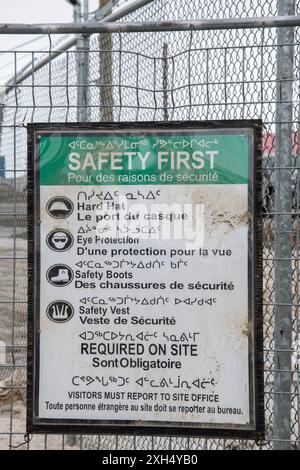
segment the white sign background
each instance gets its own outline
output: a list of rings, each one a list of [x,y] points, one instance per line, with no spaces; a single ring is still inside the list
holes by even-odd
[[[64,288],[50,285],[45,275],[51,265],[62,263],[71,267],[75,273],[80,269],[75,264],[83,260],[106,260],[98,257],[77,255],[77,232],[84,222],[76,220],[79,212],[82,216],[91,212],[77,211],[76,202],[82,186],[63,187],[41,186],[41,271],[39,405],[40,418],[156,421],[225,424],[249,424],[249,378],[248,357],[249,353],[248,330],[248,227],[245,215],[248,210],[248,185],[166,186],[146,186],[146,191],[160,191],[160,200],[188,204],[192,201],[204,202],[205,222],[205,242],[203,248],[209,251],[209,256],[190,256],[164,257],[165,266],[161,269],[143,270],[135,268],[131,269],[134,281],[165,282],[168,287],[162,291],[117,291],[82,288],[74,289],[74,281]],[[91,365],[93,356],[80,354],[80,344],[86,342],[79,336],[85,331],[113,332],[120,335],[116,342],[126,342],[121,335],[129,334],[146,348],[142,360],[166,359],[179,360],[183,366],[179,369],[152,369],[145,371],[139,368],[96,368]],[[130,314],[120,315],[128,320],[127,325],[113,324],[116,315],[109,313],[110,302],[106,316],[110,321],[109,325],[82,325],[79,316],[80,299],[97,295],[104,298],[128,296],[141,298],[165,296],[171,300],[164,306],[130,305]],[[177,338],[191,333],[198,333],[190,343],[196,345],[197,356],[150,355],[147,351],[149,344],[166,344],[169,352],[171,343],[165,338],[177,334]],[[44,211],[48,201],[55,196],[66,196],[74,202],[75,208],[71,216],[59,222]],[[49,303],[62,298],[73,305],[75,312],[74,317],[67,323],[52,323],[45,313]],[[56,229],[67,229],[74,235],[74,245],[67,252],[55,252],[46,245],[47,234]],[[225,282],[234,284],[234,291],[211,291],[187,290],[188,283],[197,281],[209,283]],[[129,319],[133,316],[148,318],[174,317],[177,323],[172,326],[132,325]],[[139,245],[129,245],[138,248],[149,246],[156,248],[185,248],[184,240],[140,240]],[[216,304],[200,306],[181,303],[175,305],[175,298],[185,299],[212,298],[216,299]],[[70,398],[71,392],[101,392],[101,399]],[[136,186],[109,186],[104,189],[121,194],[138,191]],[[72,385],[72,377],[95,377],[104,378],[107,387],[95,380],[90,386],[76,378],[76,386]],[[108,405],[117,402],[129,406],[122,410],[98,410],[99,402]],[[95,404],[96,410],[75,410],[73,404]],[[170,267],[170,261],[174,263],[180,259],[186,261],[188,265],[175,270]],[[211,250],[231,250],[232,256],[213,256]],[[185,287],[180,291],[170,289],[169,284],[176,281],[184,283]],[[153,335],[151,341],[139,341],[135,336],[141,333]],[[143,392],[143,396],[137,400],[130,399],[132,392]],[[218,401],[208,402],[201,395],[218,396]],[[90,193],[99,191],[99,187],[84,187]],[[115,359],[119,355],[103,355],[102,359]],[[217,220],[211,221],[214,213],[222,214]],[[188,386],[174,388],[181,382],[186,382]],[[96,248],[101,246],[92,242],[88,248]],[[109,251],[117,245],[103,245]],[[112,258],[117,261],[127,257],[123,255]],[[154,257],[140,257],[145,263]],[[153,405],[151,411],[145,409],[145,404]],[[141,378],[145,379],[142,386],[136,383]],[[151,213],[151,201],[145,202]],[[55,407],[56,403],[62,404],[62,410]],[[122,386],[123,381],[117,377],[123,377],[126,383]],[[203,386],[191,385],[195,381]],[[166,393],[170,394],[170,399],[164,398]],[[96,197],[88,202],[96,203]],[[133,360],[140,356],[132,355]],[[86,315],[91,318],[100,316]],[[164,386],[159,385],[165,379]]]

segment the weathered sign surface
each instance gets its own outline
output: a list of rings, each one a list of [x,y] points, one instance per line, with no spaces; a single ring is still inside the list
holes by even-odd
[[[29,166],[30,250],[29,311],[30,321],[29,350],[29,404],[28,429],[38,431],[65,431],[99,429],[103,432],[124,432],[213,435],[258,436],[263,426],[260,398],[261,319],[260,314],[261,275],[257,260],[260,249],[256,215],[258,187],[254,157],[257,153],[260,124],[256,122],[202,124],[186,123],[157,126],[134,124],[104,127],[81,125],[31,125],[29,131]]]

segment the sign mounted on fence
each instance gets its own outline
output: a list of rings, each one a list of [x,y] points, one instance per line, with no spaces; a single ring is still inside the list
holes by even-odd
[[[248,437],[263,437],[262,305],[261,238],[259,187],[260,173],[258,167],[261,123],[257,121],[214,122],[201,123],[150,123],[96,125],[92,124],[29,124],[28,198],[29,202],[29,259],[28,432],[86,432]]]

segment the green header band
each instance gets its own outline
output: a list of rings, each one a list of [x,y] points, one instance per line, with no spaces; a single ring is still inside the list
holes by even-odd
[[[248,184],[249,152],[252,137],[246,133],[213,133],[195,132],[186,134],[168,133],[138,133],[90,134],[80,133],[76,136],[57,134],[39,136],[39,144],[40,185],[115,185],[180,184]]]

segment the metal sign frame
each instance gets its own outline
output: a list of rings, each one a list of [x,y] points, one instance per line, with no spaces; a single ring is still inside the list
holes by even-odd
[[[183,436],[202,437],[264,439],[263,325],[262,295],[263,289],[262,262],[262,188],[261,154],[262,122],[258,120],[240,120],[238,121],[208,121],[202,122],[194,121],[149,123],[151,122],[121,123],[46,123],[28,124],[28,349],[27,372],[27,431],[31,433],[90,433]],[[37,135],[43,133],[75,134],[102,131],[118,132],[125,131],[152,131],[158,128],[162,131],[200,131],[207,130],[229,132],[248,129],[253,133],[253,146],[249,159],[248,205],[252,221],[248,236],[251,241],[251,252],[248,275],[250,318],[249,326],[251,330],[249,338],[249,376],[250,395],[249,400],[253,418],[251,426],[245,429],[237,428],[234,424],[221,427],[215,424],[210,427],[193,423],[179,423],[128,421],[74,420],[38,418],[39,359],[40,350],[39,341],[39,286],[40,274],[39,269],[40,257],[39,234],[40,227],[39,160],[37,141]]]

